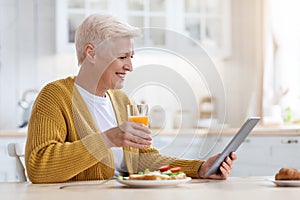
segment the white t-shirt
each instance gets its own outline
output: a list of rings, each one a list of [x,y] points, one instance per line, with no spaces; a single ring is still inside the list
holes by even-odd
[[[116,119],[116,118],[112,104],[110,99],[107,94],[106,97],[101,97],[90,93],[83,88],[76,84],[75,85],[79,91],[95,121],[101,131],[102,132],[103,132],[118,125]],[[121,147],[111,147],[114,156],[115,174],[115,176],[120,175],[127,172],[127,168],[125,163],[124,156],[123,148]]]

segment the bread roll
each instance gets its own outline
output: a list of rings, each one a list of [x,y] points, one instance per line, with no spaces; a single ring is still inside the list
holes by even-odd
[[[277,174],[275,176],[275,180],[300,180],[300,171],[296,170],[298,169],[290,168],[281,168]]]

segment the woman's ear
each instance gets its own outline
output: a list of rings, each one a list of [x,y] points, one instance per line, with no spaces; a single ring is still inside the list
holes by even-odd
[[[91,44],[87,44],[85,48],[85,56],[88,61],[92,63],[95,63],[95,49],[93,45]]]

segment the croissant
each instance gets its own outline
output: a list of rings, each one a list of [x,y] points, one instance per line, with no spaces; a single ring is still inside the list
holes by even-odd
[[[275,180],[300,180],[300,171],[296,170],[298,169],[290,168],[281,168],[277,174],[275,176]]]

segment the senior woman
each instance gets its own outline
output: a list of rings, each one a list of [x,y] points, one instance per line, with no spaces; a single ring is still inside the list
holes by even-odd
[[[133,38],[139,35],[139,30],[109,15],[99,15],[95,14],[86,18],[76,31],[75,42],[80,71],[76,76],[55,81],[46,85],[41,91],[34,104],[29,124],[25,155],[26,167],[29,179],[34,183],[49,183],[70,181],[99,180],[107,179],[119,174],[123,175],[135,173],[146,169],[157,170],[160,166],[168,164],[172,167],[181,167],[187,175],[193,178],[203,178],[226,179],[231,171],[233,162],[236,158],[235,152],[228,156],[220,167],[220,173],[205,177],[205,173],[218,155],[213,156],[206,161],[200,160],[185,160],[161,155],[155,148],[151,147],[151,133],[147,126],[133,122],[127,122],[126,105],[131,103],[130,99],[121,91],[126,74],[133,70],[131,60],[134,54],[133,45]]]

